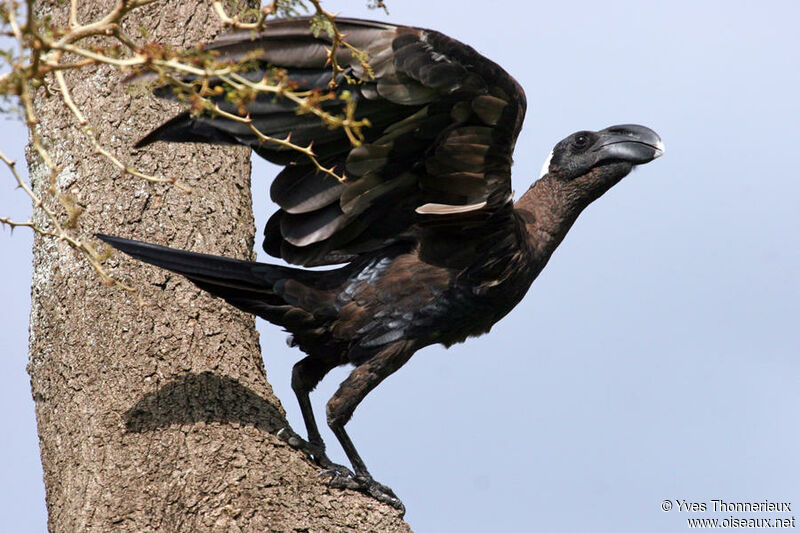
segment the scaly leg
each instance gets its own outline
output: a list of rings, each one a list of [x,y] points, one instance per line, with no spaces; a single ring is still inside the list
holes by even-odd
[[[404,512],[404,506],[390,488],[377,482],[373,479],[344,428],[345,424],[350,420],[355,409],[371,390],[407,362],[415,350],[410,348],[409,343],[401,341],[390,345],[369,360],[355,368],[349,376],[342,383],[337,391],[327,404],[327,420],[329,426],[339,441],[354,469],[356,482],[360,485],[360,489],[368,493],[380,501],[387,503]],[[335,475],[331,482],[335,486],[349,481]]]
[[[346,467],[333,463],[326,455],[324,442],[319,431],[311,404],[309,394],[329,371],[340,364],[338,359],[308,356],[294,365],[292,375],[292,387],[296,395],[307,432],[308,440],[304,440],[288,427],[280,430],[278,436],[292,446],[306,453],[320,466],[327,470],[336,471],[345,476],[355,477]]]

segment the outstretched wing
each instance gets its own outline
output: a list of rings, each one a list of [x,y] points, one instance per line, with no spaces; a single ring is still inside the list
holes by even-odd
[[[518,83],[501,68],[463,43],[431,30],[350,19],[337,19],[337,25],[348,43],[368,53],[371,73],[345,48],[338,49],[337,61],[348,69],[337,81],[337,91],[349,91],[356,103],[356,117],[370,120],[362,146],[353,147],[341,129],[330,129],[312,114],[297,114],[293,103],[264,94],[246,106],[256,128],[266,135],[283,138],[290,133],[294,144],[310,144],[322,164],[347,177],[343,183],[319,171],[300,153],[277,145],[262,143],[246,124],[211,116],[192,117],[188,112],[175,117],[141,140],[139,146],[158,140],[245,144],[270,161],[287,166],[273,181],[270,198],[281,207],[266,225],[264,247],[268,253],[296,264],[311,265],[340,263],[402,241],[417,242],[423,234],[469,231],[502,212],[504,219],[511,216],[510,168],[513,149],[525,112],[525,96]],[[299,88],[327,90],[332,74],[326,58],[332,43],[324,33],[315,38],[306,19],[272,21],[259,35],[248,32],[226,35],[209,46],[227,60],[254,60],[258,66],[248,75],[258,79],[271,67],[280,67]],[[327,111],[340,112],[343,102],[331,99],[322,104]]]

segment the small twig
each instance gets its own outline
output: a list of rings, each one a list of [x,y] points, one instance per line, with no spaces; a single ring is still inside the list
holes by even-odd
[[[69,14],[69,24],[71,31],[78,27],[77,13],[78,5],[77,0],[71,0]]]
[[[258,130],[250,117],[224,111],[217,102],[221,91],[218,81],[241,93],[241,102],[246,102],[260,94],[270,94],[284,99],[294,105],[298,113],[314,115],[330,128],[341,128],[352,144],[357,145],[363,141],[362,128],[371,126],[366,119],[355,120],[355,103],[344,93],[293,90],[283,77],[253,83],[240,74],[241,66],[215,61],[213,54],[189,54],[182,56],[168,49],[156,46],[142,48],[122,30],[122,20],[129,13],[156,0],[116,0],[111,9],[97,20],[82,25],[79,19],[79,0],[69,0],[67,29],[41,26],[34,13],[34,0],[24,0],[25,24],[20,24],[16,11],[21,6],[16,1],[0,1],[0,5],[10,30],[7,34],[16,40],[20,51],[20,58],[9,59],[10,72],[0,75],[0,86],[5,94],[18,98],[24,119],[30,130],[30,149],[44,165],[48,173],[40,194],[36,194],[19,174],[13,162],[0,152],[0,158],[9,168],[17,184],[30,198],[35,213],[42,214],[23,223],[1,216],[0,223],[11,228],[28,227],[38,235],[63,241],[81,253],[102,279],[134,293],[141,304],[141,299],[134,289],[112,278],[102,266],[105,257],[91,243],[78,237],[73,226],[81,211],[73,199],[59,190],[57,178],[62,169],[55,163],[43,140],[34,104],[34,94],[43,87],[48,95],[57,94],[76,122],[81,132],[89,138],[93,150],[121,171],[154,183],[169,183],[189,193],[191,189],[177,179],[160,178],[146,174],[124,163],[104,147],[92,128],[86,115],[73,97],[65,73],[99,65],[109,65],[121,71],[146,70],[156,73],[160,80],[189,94],[196,109],[245,124],[261,142],[273,144],[303,154],[321,172],[341,181],[347,179],[345,175],[337,175],[334,167],[327,168],[320,163],[311,144],[304,146],[293,143],[290,135],[280,138],[268,135]],[[241,30],[259,31],[274,14],[292,15],[297,4],[305,9],[303,3],[272,0],[258,11],[232,16],[226,12],[223,0],[211,0],[212,8],[225,26]],[[335,16],[322,8],[320,0],[310,0],[332,42],[328,55],[332,70],[331,89],[346,71],[337,61],[337,52],[346,47],[371,77],[372,72],[364,53],[345,41],[345,36],[336,27]],[[343,100],[343,110],[337,114],[326,111],[324,102]],[[85,39],[95,37],[92,46],[84,45]]]
[[[230,17],[225,10],[220,0],[212,0],[212,6],[218,17],[224,25],[235,29],[257,31],[263,29],[268,17],[276,13],[277,2],[275,1],[261,8],[256,21],[251,23],[245,23],[240,20],[239,16]]]
[[[54,73],[55,77],[60,89],[62,98],[65,104],[78,120],[79,124],[83,126],[87,124],[87,120],[75,104],[65,80],[63,70],[56,70]]]
[[[346,180],[346,176],[344,174],[340,176],[333,171],[335,167],[327,168],[322,165],[317,158],[310,143],[307,147],[300,146],[291,142],[291,133],[284,139],[268,136],[264,134],[253,125],[252,119],[224,111],[216,104],[211,104],[214,113],[227,119],[248,125],[250,129],[262,143],[271,143],[291,149],[304,154],[314,165],[316,169],[342,182]]]
[[[41,210],[55,229],[51,231],[45,229],[31,221],[21,223],[13,221],[5,217],[0,218],[0,222],[13,228],[18,227],[28,227],[41,236],[49,237],[64,241],[82,253],[85,258],[105,283],[112,284],[134,294],[139,302],[142,302],[137,290],[117,280],[108,274],[103,267],[101,257],[92,246],[80,239],[70,236],[64,226],[59,222],[57,214],[43,203],[41,198],[32,191],[16,169],[16,162],[8,158],[4,153],[0,152],[0,158],[10,170],[19,187],[23,189],[30,198],[35,208]]]
[[[288,90],[284,85],[269,85],[263,82],[252,82],[238,74],[233,73],[228,76],[219,76],[221,80],[236,88],[245,87],[257,93],[272,93],[283,97],[294,103],[300,113],[310,113],[316,115],[332,128],[342,127],[353,145],[361,145],[361,129],[371,125],[368,119],[354,120],[355,105],[351,100],[347,100],[348,104],[344,107],[346,112],[344,116],[333,115],[324,111],[319,106],[314,105],[314,101],[320,101],[318,94],[314,91],[297,92]],[[331,92],[325,99],[331,99],[337,97]]]
[[[331,39],[331,47],[327,52],[327,56],[333,72],[333,76],[328,86],[332,89],[335,88],[337,84],[336,80],[340,74],[344,73],[346,69],[340,66],[338,62],[337,55],[339,48],[343,46],[350,50],[352,56],[358,60],[370,79],[374,79],[374,73],[370,64],[366,53],[345,41],[345,34],[340,33],[335,20],[338,15],[330,13],[323,8],[320,0],[309,0],[315,8],[317,15],[326,21],[327,23],[325,28]]]
[[[141,178],[152,183],[167,183],[171,184],[185,192],[192,193],[192,188],[175,178],[161,178],[143,173],[131,166],[127,166],[102,146],[89,128],[82,130],[93,142],[95,152],[101,155],[107,159],[115,166],[122,171],[127,174]]]
[[[49,232],[45,232],[39,228],[30,220],[25,222],[16,222],[6,217],[0,217],[0,224],[9,226],[12,230],[18,227],[27,227],[38,233],[43,234],[49,236],[57,237],[57,235]]]

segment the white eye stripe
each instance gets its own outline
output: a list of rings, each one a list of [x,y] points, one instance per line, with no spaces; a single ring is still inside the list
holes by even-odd
[[[551,161],[551,160],[553,156],[553,151],[551,151],[544,162],[544,163],[541,169],[539,177],[540,179],[547,174],[548,174]]]

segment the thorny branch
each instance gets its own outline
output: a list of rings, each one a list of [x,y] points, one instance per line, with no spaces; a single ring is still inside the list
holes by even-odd
[[[337,29],[335,22],[336,15],[329,13],[322,8],[320,0],[309,0],[316,10],[316,14],[312,22],[312,26],[316,32],[324,31],[332,38],[332,44],[331,49],[327,51],[328,60],[331,65],[334,76],[331,80],[330,87],[333,88],[336,83],[335,79],[339,74],[344,73],[345,69],[338,64],[337,57],[337,53],[340,47],[344,46],[348,48],[353,56],[358,59],[370,78],[374,77],[372,69],[368,62],[368,58],[364,52],[352,46],[344,40],[345,36]],[[382,2],[378,2],[377,6],[386,9]]]
[[[339,180],[347,179],[318,161],[311,145],[301,146],[291,142],[291,134],[283,139],[269,136],[258,130],[246,112],[246,103],[260,94],[269,94],[285,99],[295,105],[298,113],[312,114],[332,128],[342,128],[352,143],[357,146],[363,139],[362,129],[370,125],[367,120],[355,120],[355,106],[346,91],[336,95],[333,89],[346,70],[337,62],[337,51],[346,47],[368,74],[372,75],[365,53],[349,44],[336,27],[334,15],[324,10],[319,0],[309,0],[314,10],[311,27],[315,34],[325,31],[332,42],[328,55],[332,75],[329,93],[295,90],[277,69],[258,82],[240,75],[245,66],[221,62],[200,47],[182,53],[157,44],[142,45],[122,31],[123,19],[133,11],[158,0],[118,0],[112,10],[96,21],[80,24],[78,18],[78,0],[70,0],[68,27],[62,29],[35,17],[32,0],[1,0],[0,17],[6,29],[4,35],[15,40],[17,52],[3,53],[5,75],[0,75],[0,96],[15,99],[30,131],[30,148],[49,171],[49,185],[38,196],[19,173],[14,162],[0,151],[0,160],[7,166],[17,185],[31,199],[33,211],[43,214],[22,223],[0,216],[0,224],[13,228],[25,226],[41,236],[64,242],[81,253],[105,283],[133,292],[141,300],[135,290],[109,275],[102,264],[111,252],[103,246],[103,253],[83,235],[94,231],[80,231],[79,220],[82,210],[71,197],[60,190],[56,180],[61,171],[43,142],[34,106],[33,93],[43,89],[58,96],[73,118],[75,124],[93,147],[95,154],[106,159],[122,172],[155,183],[167,183],[189,193],[190,188],[175,178],[151,176],[122,161],[103,145],[82,110],[76,103],[64,73],[104,65],[157,78],[159,84],[171,86],[177,95],[191,104],[193,113],[208,113],[246,124],[260,140],[302,153],[322,172]],[[213,10],[225,26],[231,29],[258,32],[271,17],[295,17],[308,9],[302,0],[274,0],[259,8],[230,16],[221,0],[210,0]],[[342,100],[343,112],[337,115],[326,111],[321,104],[334,99]],[[238,106],[238,113],[224,110],[219,105],[222,95]],[[386,8],[381,0],[371,0],[370,7]],[[20,22],[19,11],[24,11],[24,23]]]
[[[68,215],[67,223],[62,223],[61,217],[44,203],[40,197],[34,193],[21,176],[17,170],[15,161],[11,160],[0,151],[0,159],[6,164],[16,181],[18,186],[30,197],[35,210],[39,210],[45,215],[53,229],[49,231],[31,220],[24,222],[16,222],[5,217],[0,217],[0,223],[9,226],[13,229],[17,227],[29,227],[35,232],[45,237],[49,237],[64,241],[74,248],[80,251],[105,283],[117,285],[121,288],[134,293],[140,303],[143,303],[135,289],[113,278],[105,272],[102,263],[107,257],[107,253],[100,253],[91,243],[71,235],[67,227],[74,224],[81,211],[73,204],[64,202]]]

